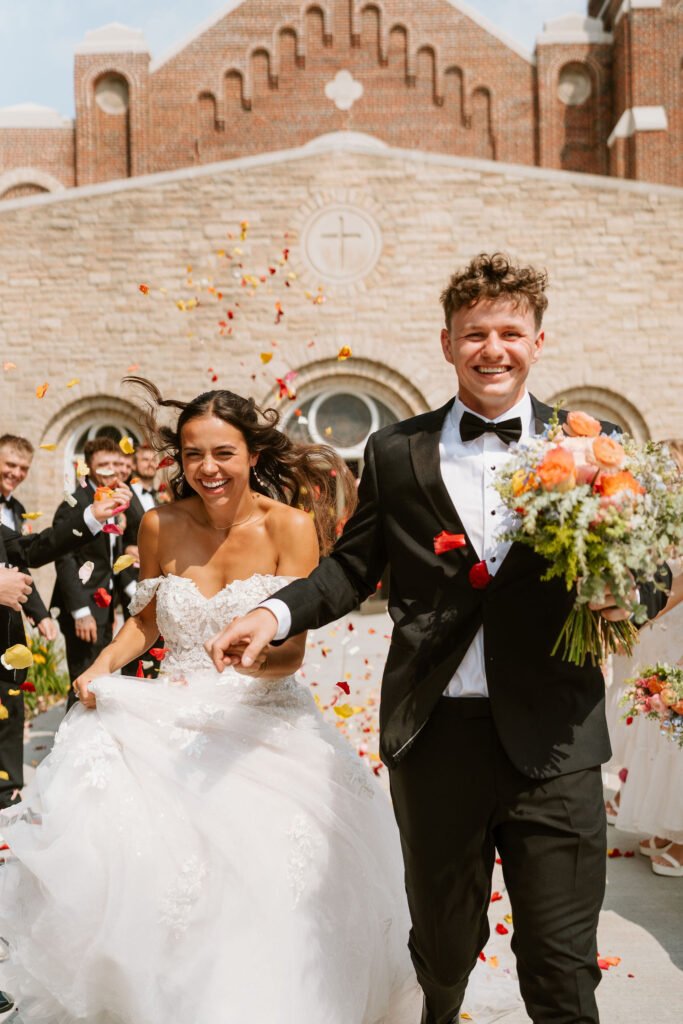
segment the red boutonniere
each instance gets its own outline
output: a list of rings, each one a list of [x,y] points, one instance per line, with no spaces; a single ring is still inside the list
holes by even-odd
[[[465,546],[466,542],[464,534],[455,534],[444,530],[434,538],[434,550],[436,555],[440,555],[450,550]]]
[[[480,561],[471,568],[469,574],[469,580],[474,589],[483,589],[488,585],[492,578],[488,571],[485,561]]]

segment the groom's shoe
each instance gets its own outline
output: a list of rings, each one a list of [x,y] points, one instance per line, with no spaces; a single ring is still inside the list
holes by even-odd
[[[10,1010],[14,1006],[14,1002],[11,996],[6,993],[0,991],[0,1013],[4,1013]]]

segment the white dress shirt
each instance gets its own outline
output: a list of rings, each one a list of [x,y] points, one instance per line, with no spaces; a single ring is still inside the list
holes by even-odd
[[[18,524],[10,494],[0,505],[0,520],[3,525],[18,532],[21,532],[23,524],[19,525]]]
[[[141,481],[136,481],[131,484],[131,488],[135,493],[139,499],[142,506],[145,512],[150,510],[156,507],[155,497],[152,491],[145,489]]]
[[[466,407],[457,396],[445,420],[439,445],[441,474],[448,494],[461,519],[478,560],[485,561],[490,575],[495,575],[510,547],[510,543],[497,539],[513,526],[514,514],[506,509],[493,485],[494,476],[510,457],[508,446],[493,433],[485,433],[474,441],[462,442],[460,435],[460,422]],[[459,666],[444,692],[445,697],[488,696],[484,654],[483,625],[478,631]],[[526,391],[520,402],[492,421],[496,423],[520,416],[522,427],[522,438],[531,436],[536,431],[530,395]],[[276,616],[278,627],[274,640],[285,639],[291,627],[291,614],[286,604],[278,598],[271,598],[261,604]]]

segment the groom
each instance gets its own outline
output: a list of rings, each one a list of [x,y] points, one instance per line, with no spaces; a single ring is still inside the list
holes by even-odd
[[[510,522],[491,481],[508,458],[509,441],[542,432],[553,411],[526,391],[525,381],[543,346],[542,317],[547,305],[545,274],[497,255],[481,255],[452,277],[441,297],[446,325],[440,336],[444,357],[456,370],[459,394],[443,408],[382,429],[368,440],[357,508],[335,549],[308,578],[297,581],[214,637],[208,646],[219,669],[240,657],[230,652],[239,641],[250,640],[241,660],[246,666],[265,645],[339,618],[373,592],[387,564],[391,567],[389,611],[395,625],[382,684],[380,752],[389,770],[394,808],[401,835],[412,924],[409,946],[425,999],[423,1024],[457,1022],[469,974],[487,940],[492,868],[498,850],[513,910],[515,951],[522,994],[533,1024],[596,1024],[598,1016],[594,993],[601,974],[597,964],[596,928],[605,885],[605,824],[600,765],[611,756],[604,715],[604,680],[599,667],[577,667],[549,654],[575,599],[560,579],[541,583],[545,563],[528,549],[499,539]],[[437,556],[433,539],[444,530],[465,535],[465,545]],[[661,592],[642,587],[641,598],[652,617],[667,600]],[[611,602],[600,610],[607,619],[628,615]]]

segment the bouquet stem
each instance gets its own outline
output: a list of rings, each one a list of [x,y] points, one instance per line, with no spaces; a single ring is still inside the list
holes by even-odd
[[[610,653],[625,653],[631,656],[638,637],[638,630],[631,620],[609,621],[598,612],[591,609],[585,604],[579,604],[572,609],[550,654],[555,655],[559,647],[563,643],[563,659],[581,667],[588,656],[593,665],[601,664]]]

